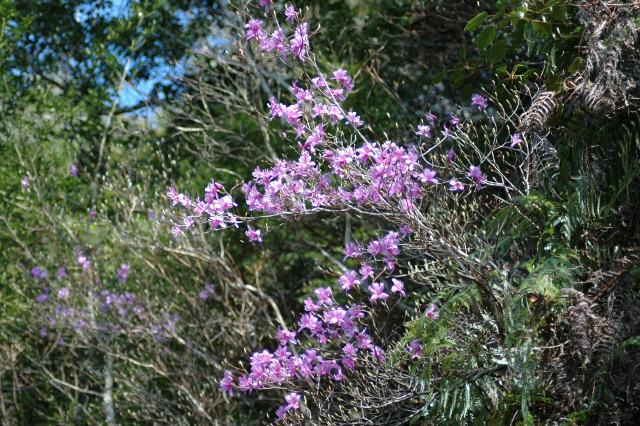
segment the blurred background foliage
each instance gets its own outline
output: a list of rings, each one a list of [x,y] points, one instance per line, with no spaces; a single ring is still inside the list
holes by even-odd
[[[244,7],[236,2],[153,0],[1,0],[0,5],[0,197],[0,417],[3,425],[81,424],[265,424],[282,397],[276,392],[228,398],[220,394],[217,382],[222,370],[262,348],[276,348],[271,338],[279,325],[296,323],[303,301],[318,285],[336,287],[345,239],[371,237],[376,229],[391,229],[393,224],[349,213],[259,222],[267,234],[263,245],[248,245],[242,231],[198,232],[174,242],[170,234],[171,210],[163,195],[170,185],[196,196],[212,178],[230,188],[250,179],[254,166],[268,166],[297,148],[282,126],[266,119],[268,98],[291,98],[287,86],[300,77],[277,61],[266,59],[243,43]],[[309,1],[295,5],[309,17],[319,68],[328,73],[341,66],[354,76],[356,89],[345,106],[359,113],[368,126],[363,132],[371,141],[411,141],[417,124],[431,110],[443,118],[478,92],[489,98],[503,139],[516,132],[549,140],[558,169],[537,179],[526,196],[504,203],[504,194],[487,188],[466,231],[479,243],[473,255],[484,268],[481,281],[455,281],[433,265],[415,268],[421,259],[407,259],[400,270],[413,276],[403,311],[392,315],[383,338],[421,339],[427,356],[410,371],[432,385],[430,396],[413,402],[421,407],[409,424],[633,424],[640,414],[638,335],[640,185],[637,80],[626,68],[636,65],[634,29],[593,35],[587,11],[610,21],[637,20],[636,3],[582,2],[583,11],[567,1]],[[145,333],[112,333],[110,340],[77,334],[40,336],[39,331],[47,321],[34,300],[44,285],[28,273],[35,265],[49,270],[48,286],[55,291],[54,271],[65,266],[78,293],[88,289],[136,293],[149,313],[140,328],[160,324],[167,315],[180,315],[180,330],[163,341]],[[588,88],[598,87],[599,67],[613,52],[622,56],[615,66],[630,83],[628,100],[610,96],[613,107],[604,115],[589,97]],[[521,118],[536,112],[538,92],[551,92],[556,100],[541,129],[523,128]],[[423,314],[425,304],[434,299],[442,306],[438,329]],[[81,276],[75,251],[79,250],[91,259],[93,273]],[[127,283],[118,282],[114,274],[122,262],[132,266]],[[601,58],[586,44],[589,37],[599,37]],[[105,400],[107,376],[113,380],[111,403]],[[198,297],[208,284],[215,286],[209,298]]]

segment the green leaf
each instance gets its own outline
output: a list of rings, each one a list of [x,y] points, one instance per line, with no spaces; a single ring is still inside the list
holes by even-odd
[[[432,85],[436,85],[440,83],[443,79],[444,77],[447,73],[447,71],[445,70],[435,75],[432,80]]]
[[[561,103],[560,103],[554,107],[551,114],[550,115],[548,121],[548,125],[549,127],[553,127],[558,125],[562,122],[564,107],[565,106]]]
[[[467,84],[461,91],[460,97],[462,102],[460,103],[465,104],[470,101],[473,92],[473,88],[471,84]]]
[[[572,74],[576,73],[579,69],[582,61],[580,57],[579,57],[575,59],[568,68],[568,72]]]
[[[478,37],[477,42],[478,49],[481,51],[483,50],[493,42],[495,35],[495,26],[491,26],[485,27]]]
[[[492,47],[489,53],[489,61],[492,65],[501,60],[505,55],[506,40],[498,40]]]
[[[467,77],[466,75],[462,74],[462,76],[456,80],[454,82],[452,88],[454,89],[458,89],[466,79]]]
[[[551,6],[551,12],[553,17],[559,21],[564,22],[568,19],[567,10],[567,6],[563,4],[559,4],[557,5]]]
[[[466,31],[473,31],[479,27],[486,19],[488,15],[486,11],[481,13],[469,21],[465,28]]]
[[[537,33],[545,35],[550,35],[551,33],[551,23],[548,22],[532,21],[532,27]]]
[[[463,77],[463,70],[460,68],[454,71],[450,77],[450,81],[454,81],[458,80],[462,75]]]
[[[490,21],[494,21],[504,16],[506,13],[505,9],[501,9],[494,15],[493,15]]]
[[[496,3],[496,8],[499,9],[505,8],[509,3],[509,0],[498,0]]]
[[[535,73],[536,74],[540,72],[541,71],[537,68],[533,68],[526,71],[523,76],[524,78],[525,79],[526,79],[531,76],[531,75]]]
[[[460,51],[460,57],[464,59],[466,58],[467,53],[466,48],[466,44],[463,44]]]
[[[561,76],[555,74],[550,76],[545,80],[545,87],[550,91],[556,92],[556,93],[561,91],[563,87],[563,80]]]

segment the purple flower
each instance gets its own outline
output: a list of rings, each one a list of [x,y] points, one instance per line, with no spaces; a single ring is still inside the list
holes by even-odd
[[[298,394],[296,393],[292,393],[285,396],[285,399],[287,403],[286,410],[292,409],[299,409],[299,402],[301,398],[302,397]]]
[[[306,328],[310,330],[313,334],[314,333],[318,332],[322,326],[322,322],[318,318],[311,314],[303,314],[299,322],[300,327],[298,331],[299,332]]]
[[[451,114],[451,118],[450,122],[457,128],[459,128],[460,124],[459,122],[459,118],[452,113]]]
[[[251,19],[248,23],[244,25],[244,28],[247,29],[246,36],[246,40],[251,40],[249,39],[255,38],[262,39],[264,35],[261,27],[264,21],[253,19]]]
[[[400,293],[404,298],[406,295],[403,282],[397,279],[393,278],[392,277],[392,282],[393,284],[391,288],[391,292],[396,293]]]
[[[384,284],[382,283],[374,283],[368,287],[369,290],[372,294],[370,298],[370,302],[374,302],[377,300],[381,300],[386,299],[390,296],[388,294],[384,293]]]
[[[46,289],[41,294],[37,296],[35,300],[39,303],[43,303],[49,300],[50,300],[50,298],[48,294],[48,289],[44,288]]]
[[[21,182],[23,189],[26,189],[29,184],[29,179],[26,175],[21,181]]]
[[[47,276],[47,270],[39,267],[34,267],[30,272],[33,276],[36,279],[40,280],[44,280]]]
[[[425,168],[418,176],[418,177],[422,183],[426,183],[428,182],[434,184],[438,184],[439,180],[435,177],[436,175],[436,171],[434,171],[428,168]]]
[[[69,295],[69,290],[65,287],[64,287],[60,289],[57,294],[60,299],[63,299]]]
[[[460,191],[464,190],[464,185],[458,181],[454,179],[451,179],[449,182],[450,188],[449,186],[449,191],[455,192],[456,191]]]
[[[78,173],[78,171],[77,167],[73,164],[72,163],[69,169],[69,173],[75,177],[77,177]]]
[[[276,422],[277,423],[284,419],[287,415],[287,410],[285,406],[283,405],[277,409],[276,414],[277,415]]]
[[[127,280],[130,267],[127,263],[121,263],[121,268],[117,270],[116,274],[119,280],[120,281],[124,283]]]
[[[361,275],[363,280],[367,279],[369,277],[374,277],[374,272],[372,267],[368,264],[363,264],[359,271]]]
[[[210,285],[206,285],[204,290],[202,291],[200,291],[199,296],[202,300],[205,300],[213,293],[214,287],[213,285],[209,284]]]
[[[356,279],[356,272],[352,270],[351,270],[349,271],[348,271],[339,278],[339,281],[343,290],[347,291],[352,287],[355,285],[360,285],[361,281]]]
[[[222,392],[228,392],[229,396],[233,396],[233,380],[234,380],[233,376],[229,371],[225,371],[223,378],[220,381],[220,388]]]
[[[172,229],[172,233],[174,237],[174,241],[182,232],[182,231],[178,225],[174,225]]]
[[[475,179],[475,180],[477,184],[478,190],[482,188],[482,183],[486,182],[486,177],[482,172],[479,166],[470,165],[470,171],[468,174],[469,177]]]
[[[310,296],[308,299],[304,301],[305,310],[311,312],[316,312],[320,310],[320,306],[317,304],[316,304]]]
[[[260,235],[261,234],[261,230],[259,229],[255,229],[255,230],[249,225],[248,224],[248,229],[245,233],[249,238],[249,242],[253,242],[258,241],[256,242],[261,242],[263,241]]]
[[[192,226],[194,225],[194,221],[192,217],[189,216],[184,219],[185,229],[187,230]]]
[[[421,357],[422,353],[422,345],[415,339],[409,343],[407,350],[411,353],[411,358],[414,359],[418,359]]]
[[[360,127],[365,123],[361,120],[360,116],[358,116],[356,112],[348,112],[347,115],[347,120],[356,127]]]
[[[274,1],[272,0],[259,0],[260,6],[264,7],[266,11],[268,11],[270,6]]]
[[[418,130],[416,133],[416,135],[421,136],[428,138],[430,138],[430,126],[426,125],[418,125]]]
[[[384,361],[385,357],[384,351],[381,347],[373,345],[370,349],[371,354],[375,356],[380,363]]]
[[[520,133],[516,133],[512,135],[511,138],[510,148],[513,148],[518,145],[522,142],[521,134]]]
[[[46,328],[42,328],[39,333],[41,337],[46,337],[48,333]]]
[[[347,315],[347,311],[343,309],[337,308],[338,309],[333,309],[324,312],[324,319],[327,325],[336,325],[342,327],[345,323],[345,319]]]
[[[414,230],[405,224],[402,224],[399,229],[401,234],[402,238],[406,238],[406,236],[414,232]]]
[[[478,94],[474,94],[472,97],[472,105],[475,105],[479,106],[481,112],[484,108],[488,107],[487,106],[487,99]]]
[[[447,139],[451,139],[453,132],[445,125],[443,125],[444,129],[443,132],[443,136]]]
[[[318,298],[318,305],[326,304],[332,307],[333,303],[331,289],[327,287],[322,289],[322,287],[317,289],[314,292]]]
[[[285,11],[286,19],[288,21],[292,24],[294,24],[294,23],[297,13],[295,9],[294,5],[289,5]]]
[[[64,267],[62,267],[58,269],[57,274],[58,279],[60,279],[64,277],[67,277],[66,268]]]
[[[354,258],[362,255],[362,248],[356,243],[351,243],[346,245],[344,250],[343,251],[345,254],[345,258],[344,256],[343,263],[348,258]]]
[[[436,118],[436,117],[430,110],[428,114],[426,114],[426,116],[427,120],[433,124],[435,122]]]
[[[439,313],[435,311],[437,307],[435,303],[431,305],[426,312],[427,315],[434,320],[438,318],[439,317]]]
[[[452,160],[456,157],[455,150],[454,152],[453,146],[448,152],[446,159],[446,163],[449,164],[450,164]]]
[[[297,342],[296,337],[295,339],[296,333],[297,332],[287,330],[279,329],[278,332],[278,338],[280,342],[280,344],[284,346],[288,344],[289,343],[296,344]]]

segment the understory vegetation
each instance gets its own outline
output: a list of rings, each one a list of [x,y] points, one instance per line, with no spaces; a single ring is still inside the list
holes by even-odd
[[[48,0],[0,2],[0,394],[0,425],[100,424],[123,425],[636,425],[640,414],[640,5],[636,0],[532,1],[352,1]]]

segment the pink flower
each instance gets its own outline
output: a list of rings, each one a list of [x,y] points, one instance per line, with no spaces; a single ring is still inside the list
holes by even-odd
[[[482,183],[486,182],[486,177],[482,172],[479,166],[470,165],[470,171],[468,174],[469,177],[475,179],[475,180],[477,184],[478,190],[482,188]]]
[[[261,234],[261,230],[259,229],[255,229],[255,230],[249,225],[248,224],[248,229],[245,233],[249,238],[249,242],[255,242],[255,241],[259,242],[263,242],[263,241],[260,235]]]
[[[449,182],[450,188],[449,186],[449,190],[453,192],[457,191],[461,191],[464,190],[464,185],[458,181],[454,179],[451,179]]]
[[[348,271],[339,278],[339,281],[343,290],[347,291],[352,287],[355,285],[360,285],[361,281],[356,279],[356,272],[352,270],[351,270],[349,271]]]
[[[262,39],[264,35],[261,27],[264,21],[253,19],[251,19],[248,23],[244,25],[244,28],[247,29],[246,40],[251,40],[249,39],[255,38]]]
[[[297,332],[287,330],[279,329],[278,332],[278,338],[282,346],[283,345],[284,346],[289,343],[296,344],[297,342],[296,337],[295,339],[296,333]]]
[[[402,224],[400,227],[400,231],[402,238],[406,238],[406,236],[414,232],[412,228],[411,228],[405,224]]]
[[[233,376],[229,371],[225,371],[223,378],[220,381],[220,388],[222,392],[228,392],[229,396],[233,396]]]
[[[63,299],[69,295],[69,291],[67,288],[63,287],[58,292],[58,294],[57,294],[60,299]]]
[[[436,171],[434,171],[428,168],[425,168],[418,176],[422,183],[426,183],[428,182],[434,184],[439,184],[439,179],[435,178],[436,174]]]
[[[418,125],[418,130],[416,133],[416,135],[421,136],[428,138],[430,138],[430,126],[426,125]]]
[[[521,134],[520,133],[516,133],[512,135],[511,138],[510,148],[513,148],[518,145],[522,142]]]
[[[362,248],[356,243],[351,243],[346,245],[343,251],[345,254],[345,258],[344,256],[343,263],[348,258],[352,258],[357,257],[362,255]]]
[[[174,226],[172,229],[172,233],[174,237],[174,239],[178,239],[177,238],[182,232],[182,231],[178,225],[174,225]]]
[[[358,116],[356,112],[348,112],[347,115],[347,120],[356,127],[360,127],[365,123],[361,120],[360,116]]]
[[[481,112],[484,108],[488,107],[487,106],[487,99],[478,94],[474,94],[472,97],[472,105],[475,105],[479,106]]]
[[[318,305],[321,305],[325,303],[330,306],[334,305],[333,304],[331,289],[327,287],[322,289],[322,287],[317,289],[314,292],[318,298]]]
[[[60,279],[64,277],[67,277],[66,268],[64,267],[62,267],[58,269],[57,274],[58,279]]]
[[[266,11],[268,11],[270,6],[273,2],[273,0],[259,0],[260,6],[264,7]]]
[[[286,410],[292,409],[299,409],[299,402],[301,398],[300,394],[295,393],[291,393],[287,395],[286,394],[285,399],[287,403]]]
[[[431,319],[435,320],[439,317],[439,313],[435,311],[437,307],[435,303],[431,305],[426,312],[426,313]]]
[[[127,263],[121,263],[121,268],[116,271],[116,274],[119,280],[124,283],[127,280],[130,267]]]
[[[421,357],[422,353],[422,345],[415,339],[409,343],[407,350],[412,354],[411,358],[414,359],[418,359]]]
[[[391,288],[391,292],[396,293],[400,293],[404,298],[406,295],[403,282],[397,279],[393,278],[392,277],[392,282],[393,284]]]
[[[370,302],[375,302],[373,301],[386,299],[390,296],[388,294],[384,293],[384,284],[382,283],[374,283],[368,287],[369,290],[372,294],[370,298]]]
[[[374,277],[374,272],[372,267],[368,264],[363,264],[359,271],[361,275],[363,280],[367,279],[369,277]]]
[[[448,152],[446,159],[446,163],[449,164],[450,164],[452,160],[456,157],[455,150],[454,152],[453,146]]]
[[[189,216],[184,219],[185,229],[189,229],[190,227],[194,225],[194,221],[192,217]]]
[[[459,122],[459,118],[452,113],[451,114],[451,118],[450,122],[457,128],[459,128],[460,124]]]
[[[294,5],[289,5],[285,11],[286,19],[288,21],[292,24],[294,24],[294,23],[297,13],[295,9]]]
[[[277,423],[284,419],[287,415],[287,410],[285,406],[283,406],[285,405],[281,406],[277,409],[276,414],[277,415],[276,422]]]

